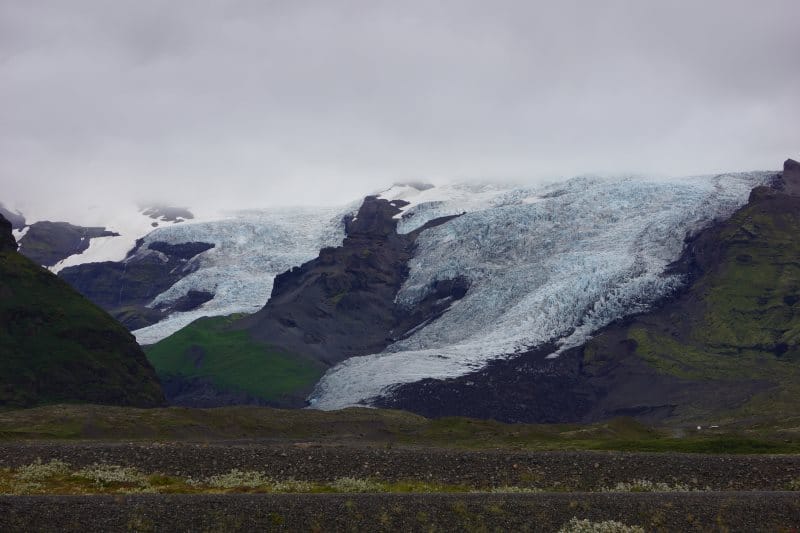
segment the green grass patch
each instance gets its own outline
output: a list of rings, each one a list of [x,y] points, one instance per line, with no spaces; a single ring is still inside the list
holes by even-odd
[[[202,378],[210,380],[215,386],[223,390],[240,391],[265,400],[277,401],[287,397],[304,397],[324,373],[324,365],[307,358],[286,352],[256,341],[246,331],[229,329],[236,316],[199,319],[183,329],[153,345],[145,347],[146,354],[160,376],[165,377]]]
[[[93,439],[108,441],[124,441],[268,439],[341,443],[355,442],[383,447],[404,446],[469,449],[552,450],[611,450],[637,452],[732,453],[800,453],[800,418],[796,417],[711,429],[649,427],[629,418],[621,418],[598,424],[506,424],[494,421],[453,418],[431,420],[406,412],[376,409],[352,408],[339,411],[288,410],[248,406],[201,409],[173,407],[168,408],[144,409],[86,405],[60,405],[0,412],[0,440],[34,439],[39,440]],[[404,491],[398,484],[392,491]]]

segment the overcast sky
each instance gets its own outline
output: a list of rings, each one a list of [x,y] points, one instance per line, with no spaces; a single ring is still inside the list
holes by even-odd
[[[13,205],[38,200],[83,203],[118,198],[158,199],[188,205],[254,206],[294,203],[344,203],[393,180],[539,179],[588,173],[698,174],[722,171],[777,168],[787,156],[800,157],[800,3],[796,0],[523,1],[179,0],[0,0],[0,200]]]

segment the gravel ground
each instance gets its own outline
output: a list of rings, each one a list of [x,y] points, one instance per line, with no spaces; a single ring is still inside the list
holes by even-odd
[[[697,489],[723,491],[751,490],[772,491],[786,490],[792,483],[800,483],[800,455],[715,455],[660,453],[588,452],[520,452],[493,450],[471,451],[435,448],[390,448],[353,445],[325,445],[310,443],[279,444],[229,443],[198,444],[178,443],[16,443],[0,443],[0,467],[16,467],[41,459],[59,458],[76,466],[84,466],[97,462],[137,467],[145,472],[197,477],[229,472],[233,468],[264,471],[272,477],[316,481],[331,481],[340,477],[374,478],[384,480],[418,480],[483,487],[510,485],[533,487],[558,491],[590,491],[637,479],[690,486]]]
[[[696,493],[561,494],[511,495],[440,494],[420,495],[355,494],[351,495],[314,494],[310,495],[187,495],[175,496],[141,495],[119,497],[109,496],[0,496],[0,532],[162,531],[519,531],[556,531],[573,517],[598,521],[613,519],[629,525],[640,525],[647,531],[687,531],[764,532],[797,531],[800,526],[800,494],[759,492],[700,492]]]

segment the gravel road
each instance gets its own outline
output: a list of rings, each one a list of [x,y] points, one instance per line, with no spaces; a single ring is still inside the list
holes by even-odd
[[[687,531],[764,532],[797,531],[800,526],[800,494],[783,492],[699,492],[695,493],[604,493],[479,495],[473,494],[404,494],[219,495],[47,496],[0,496],[0,532],[163,531],[474,531],[556,531],[573,517],[598,521],[613,519],[629,525],[640,525],[647,531]]]
[[[340,477],[375,478],[385,480],[431,480],[446,484],[463,484],[476,487],[494,487],[506,485],[526,486],[559,491],[591,491],[638,479],[690,486],[695,489],[723,491],[747,490],[780,491],[800,482],[800,455],[711,455],[664,453],[587,452],[518,452],[503,450],[472,451],[436,448],[373,447],[357,445],[326,445],[310,443],[216,443],[208,444],[172,443],[161,444],[147,443],[58,442],[28,443],[0,443],[0,467],[14,467],[31,463],[38,458],[45,461],[56,457],[79,467],[97,462],[137,467],[145,472],[197,477],[227,472],[234,468],[267,472],[271,477],[318,481],[330,481]]]

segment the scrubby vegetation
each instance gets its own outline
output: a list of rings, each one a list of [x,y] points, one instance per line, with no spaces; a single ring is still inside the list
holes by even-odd
[[[646,479],[638,479],[628,482],[617,482],[614,486],[604,488],[603,492],[689,492],[699,490],[691,487],[687,484],[679,483],[654,482]]]
[[[401,411],[355,408],[332,412],[309,410],[286,410],[250,406],[207,409],[167,408],[141,409],[86,405],[58,405],[34,408],[0,411],[0,440],[31,439],[181,440],[192,439],[304,439],[370,442],[389,447],[395,444],[474,449],[495,448],[538,450],[610,450],[648,452],[726,453],[800,453],[800,416],[761,421],[757,424],[733,424],[717,429],[673,428],[652,428],[626,417],[589,425],[554,424],[509,424],[456,417],[432,420]]]
[[[543,490],[517,486],[481,487],[406,480],[394,481],[353,477],[342,477],[327,481],[311,481],[274,477],[263,471],[233,469],[226,473],[197,478],[156,473],[145,473],[134,467],[100,463],[78,468],[57,458],[47,462],[38,461],[15,469],[8,468],[0,469],[0,494],[82,494],[137,493],[142,492],[176,494],[217,493],[468,493],[535,493]]]
[[[636,526],[630,526],[620,522],[611,520],[607,521],[593,521],[586,519],[573,518],[558,531],[558,533],[645,533],[644,527]]]

